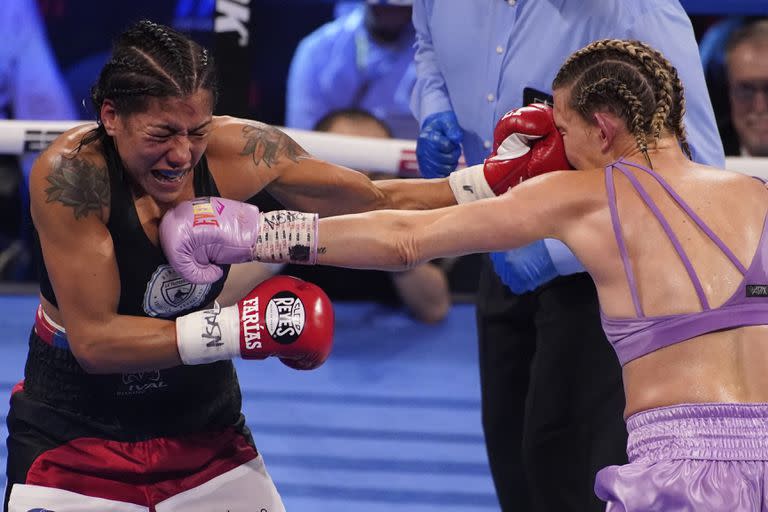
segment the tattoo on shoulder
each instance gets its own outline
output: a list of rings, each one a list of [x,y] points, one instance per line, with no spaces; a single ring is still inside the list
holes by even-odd
[[[277,162],[280,158],[285,157],[295,162],[308,156],[307,152],[297,143],[280,130],[266,124],[261,123],[254,125],[245,125],[242,130],[242,135],[246,142],[240,155],[250,155],[255,165],[259,165],[263,162],[266,166],[270,167]]]
[[[76,219],[88,216],[92,211],[99,213],[101,209],[109,206],[110,196],[110,187],[107,170],[79,157],[72,158],[62,157],[51,172],[46,178],[50,185],[45,190],[47,203],[57,201],[66,206],[72,207]]]

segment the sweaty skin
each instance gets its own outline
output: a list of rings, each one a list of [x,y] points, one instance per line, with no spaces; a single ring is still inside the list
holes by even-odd
[[[158,225],[163,213],[179,202],[193,198],[192,169],[204,153],[221,196],[243,202],[264,189],[289,209],[316,212],[327,215],[384,208],[423,208],[445,206],[456,202],[446,180],[393,180],[372,182],[361,173],[310,157],[295,141],[274,127],[253,121],[211,115],[211,93],[201,89],[190,97],[151,99],[147,111],[121,117],[108,99],[102,107],[101,119],[125,167],[140,222],[149,240],[158,245]],[[94,373],[134,372],[180,365],[173,321],[117,314],[120,285],[113,243],[106,226],[110,211],[110,187],[106,162],[98,142],[78,148],[81,140],[94,124],[78,126],[61,135],[35,162],[30,180],[32,217],[41,242],[45,264],[59,304],[59,309],[41,297],[43,309],[54,322],[65,327],[72,352],[86,371]]]
[[[390,270],[409,267],[434,258],[510,249],[544,238],[557,238],[569,246],[595,280],[602,309],[610,317],[636,317],[611,222],[603,166],[621,157],[641,165],[646,163],[633,137],[617,117],[605,114],[616,132],[608,139],[596,125],[587,123],[568,109],[560,91],[555,91],[555,120],[564,138],[569,161],[582,171],[555,172],[530,179],[501,196],[437,210],[418,212],[375,212],[320,220],[319,244],[324,250],[319,257],[319,264]],[[702,335],[651,353],[627,363],[623,370],[627,403],[625,414],[665,405],[694,402],[768,402],[768,326],[734,328]],[[768,191],[759,181],[747,176],[696,164],[685,158],[674,136],[667,133],[648,152],[654,168],[724,242],[743,265],[749,266],[757,250],[768,208]],[[698,297],[680,259],[663,229],[623,175],[615,178],[621,224],[645,315],[650,316],[701,311]],[[690,258],[711,307],[718,307],[734,293],[743,275],[652,178],[639,171],[635,174],[659,207]]]

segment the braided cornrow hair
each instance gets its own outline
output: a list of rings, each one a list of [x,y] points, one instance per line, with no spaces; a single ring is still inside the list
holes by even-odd
[[[679,77],[677,69],[664,57],[662,53],[650,47],[645,47],[654,54],[660,64],[667,68],[669,73],[673,91],[672,104],[672,108],[667,120],[667,127],[674,133],[680,144],[682,149],[688,158],[692,158],[690,147],[687,140],[687,134],[684,122],[684,117],[686,110],[686,104],[683,85],[682,81]]]
[[[586,60],[594,62],[599,54],[624,54],[640,64],[652,78],[657,88],[657,99],[658,105],[653,117],[651,125],[655,132],[653,136],[658,137],[664,126],[664,122],[671,109],[673,90],[668,70],[659,65],[656,52],[646,45],[638,41],[620,40],[610,40],[606,39],[597,41],[576,53],[566,64],[573,63],[580,59],[582,62]],[[590,55],[594,58],[589,59]]]
[[[97,81],[91,89],[91,100],[99,122],[98,126],[83,138],[79,147],[108,137],[99,119],[102,104],[107,99],[111,100],[119,114],[126,115],[145,110],[151,97],[186,97],[201,89],[210,91],[215,105],[218,98],[218,85],[214,59],[207,50],[182,34],[166,26],[142,19],[130,27],[115,41],[111,59],[103,66]]]
[[[590,105],[601,98],[618,98],[626,108],[625,115],[628,119],[631,130],[640,149],[647,158],[648,147],[646,134],[649,127],[644,115],[644,105],[640,98],[623,82],[613,77],[599,79],[584,88],[577,101],[578,111],[583,112],[588,110]]]
[[[665,129],[671,130],[679,140],[684,151],[689,153],[682,121],[684,106],[682,102],[682,87],[675,69],[660,53],[641,42],[632,40],[604,40],[596,41],[576,52],[564,63],[553,82],[553,89],[572,85],[571,106],[586,119],[600,109],[608,108],[628,123],[641,151],[650,165],[650,159],[647,152],[648,139],[657,140]]]

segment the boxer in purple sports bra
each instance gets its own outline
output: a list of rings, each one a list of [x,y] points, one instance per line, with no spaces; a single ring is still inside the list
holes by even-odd
[[[759,245],[749,267],[745,267],[727,246],[667,183],[658,173],[644,166],[620,160],[605,167],[605,178],[612,223],[630,290],[636,318],[612,318],[601,313],[603,328],[622,365],[658,349],[713,331],[741,326],[768,324],[768,289],[761,288],[768,280],[768,240],[765,233],[768,224],[764,223]],[[627,253],[616,206],[616,196],[613,170],[621,172],[626,177],[664,229],[679,256],[694,287],[701,307],[700,312],[655,316],[646,316],[641,305],[631,263]],[[702,284],[683,247],[656,204],[629,168],[641,170],[654,178],[743,275],[741,283],[728,300],[718,307],[711,307],[703,290]]]
[[[764,222],[757,249],[748,266],[743,265],[723,241],[658,173],[644,166],[621,160],[605,167],[605,179],[612,224],[630,290],[636,318],[610,317],[601,312],[603,328],[622,365],[657,350],[711,332],[739,327],[768,324],[768,296],[765,285],[768,281],[768,223]],[[609,502],[608,511],[641,510],[766,510],[766,497],[763,489],[766,482],[766,458],[768,454],[768,407],[762,403],[747,404],[709,403],[659,407],[634,414],[627,419],[629,464],[623,467],[613,466],[598,472],[596,488],[597,496]],[[614,183],[615,170],[625,176],[663,228],[684,266],[700,304],[700,312],[648,316],[644,313],[616,207],[617,199]],[[653,177],[688,216],[721,251],[743,276],[733,294],[718,307],[709,304],[701,282],[683,246],[653,199],[632,172],[632,167]]]
[[[768,511],[768,249],[765,235],[768,193],[764,183],[744,175],[693,163],[686,141],[684,89],[673,66],[657,51],[639,41],[599,40],[574,53],[563,65],[553,83],[554,99],[552,131],[544,133],[498,133],[494,164],[501,159],[525,168],[537,153],[536,141],[561,135],[566,158],[577,171],[560,171],[530,178],[496,197],[487,182],[488,165],[462,170],[461,187],[453,191],[461,205],[430,211],[385,211],[325,218],[319,221],[317,264],[396,271],[439,257],[510,249],[544,238],[560,239],[576,254],[595,282],[606,332],[621,362],[626,400],[629,464],[601,469],[594,490],[611,511]],[[543,108],[510,111],[501,122],[518,115],[516,126],[525,126],[531,115],[541,122],[547,111]],[[558,467],[552,467],[552,489],[557,493]]]

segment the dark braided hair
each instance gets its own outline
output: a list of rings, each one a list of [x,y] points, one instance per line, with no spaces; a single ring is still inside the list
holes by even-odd
[[[684,152],[690,157],[683,120],[685,105],[683,87],[676,70],[660,53],[640,41],[604,39],[594,42],[571,55],[561,68],[553,82],[553,89],[571,86],[570,106],[587,120],[596,112],[607,109],[624,120],[649,164],[648,142],[660,138],[664,130],[668,130],[676,136]]]
[[[114,45],[111,58],[102,69],[97,81],[91,89],[91,100],[100,125],[83,137],[79,147],[108,137],[99,116],[102,105],[107,98],[114,103],[116,111],[123,116],[146,110],[150,98],[185,97],[201,89],[211,91],[214,106],[218,98],[218,83],[214,61],[209,51],[182,34],[166,26],[145,20],[134,24],[119,36]]]

